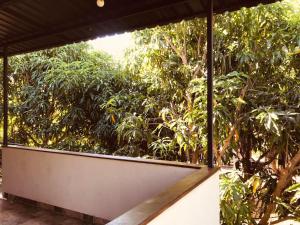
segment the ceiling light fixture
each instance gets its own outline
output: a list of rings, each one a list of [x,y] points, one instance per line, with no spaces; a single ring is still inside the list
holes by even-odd
[[[105,3],[105,1],[103,0],[97,0],[97,6],[101,8],[104,7]]]

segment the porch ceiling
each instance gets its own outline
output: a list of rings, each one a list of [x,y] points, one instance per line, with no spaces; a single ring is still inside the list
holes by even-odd
[[[102,9],[96,6],[96,0],[0,0],[0,55],[3,55],[3,49],[6,45],[8,55],[18,54],[62,45],[86,40],[106,35],[150,27],[169,23],[198,16],[203,18],[206,14],[205,7],[207,0],[144,0],[140,1],[130,0],[105,0],[105,5]],[[266,4],[275,2],[277,0],[215,0],[215,12],[218,13],[237,10],[244,6],[249,7],[254,6],[260,3]]]

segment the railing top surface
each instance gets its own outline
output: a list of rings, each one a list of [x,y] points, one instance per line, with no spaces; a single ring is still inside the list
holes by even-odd
[[[157,196],[142,203],[130,210],[125,213],[106,225],[145,225],[157,217],[174,204],[203,183],[218,172],[220,168],[210,168],[206,167],[184,178],[168,189]]]
[[[181,167],[183,168],[200,169],[204,167],[196,164],[190,164],[179,162],[172,161],[158,160],[149,159],[141,158],[137,158],[121,156],[117,156],[107,155],[88,153],[76,152],[60,150],[55,150],[43,148],[38,148],[28,147],[22,146],[10,145],[7,147],[2,147],[3,149],[7,148],[11,148],[15,149],[24,150],[43,153],[59,154],[66,155],[70,155],[82,157],[96,158],[100,159],[109,160],[114,160],[127,162],[138,163],[150,164],[166,166]]]

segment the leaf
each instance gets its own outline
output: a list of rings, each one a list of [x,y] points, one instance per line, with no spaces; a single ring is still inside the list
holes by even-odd
[[[253,181],[253,185],[252,183],[253,187],[252,192],[255,194],[257,190],[258,186],[259,187],[261,183],[261,181],[259,177],[255,177]]]
[[[236,99],[238,100],[237,101],[242,104],[248,104],[240,97]]]
[[[115,116],[112,114],[111,117],[112,124],[115,124],[116,122]]]
[[[289,192],[300,191],[300,183],[295,183],[297,184],[292,185],[288,188],[284,191],[286,192]]]

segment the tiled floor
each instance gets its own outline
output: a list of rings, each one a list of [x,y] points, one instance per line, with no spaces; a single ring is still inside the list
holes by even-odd
[[[71,218],[70,218],[52,213],[52,212],[30,206],[19,204],[13,204],[0,198],[0,225],[82,225],[84,222]]]
[[[84,225],[87,224],[79,220],[60,215],[50,211],[31,206],[18,203],[13,203],[3,199],[1,191],[1,176],[0,179],[0,225]]]

